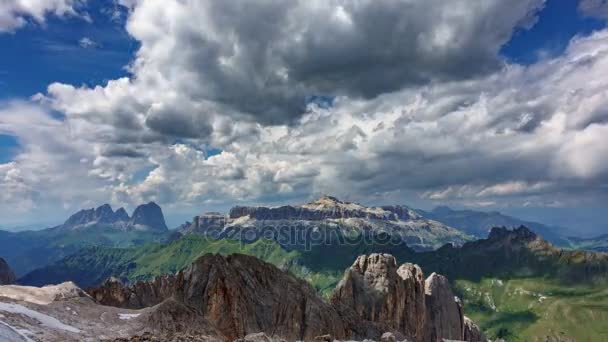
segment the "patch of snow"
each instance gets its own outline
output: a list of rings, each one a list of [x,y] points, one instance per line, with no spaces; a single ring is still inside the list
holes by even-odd
[[[24,334],[25,330],[17,329],[2,321],[0,321],[0,341],[7,342],[34,342]]]
[[[128,320],[139,317],[141,315],[139,314],[132,314],[122,313],[120,314],[119,315],[119,319],[124,320]]]
[[[62,330],[74,333],[80,333],[81,331],[74,327],[67,325],[52,317],[47,315],[30,309],[18,304],[8,303],[4,303],[0,302],[0,311],[8,312],[15,314],[21,314],[29,317],[38,321],[43,325],[49,328],[53,329]]]

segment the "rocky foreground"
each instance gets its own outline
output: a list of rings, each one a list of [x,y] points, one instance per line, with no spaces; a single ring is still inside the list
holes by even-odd
[[[476,325],[464,316],[462,306],[451,290],[445,277],[434,273],[426,279],[418,266],[410,264],[398,265],[394,257],[384,254],[361,255],[347,271],[329,301],[322,300],[308,283],[254,257],[242,255],[221,256],[208,254],[196,260],[191,266],[176,274],[159,277],[150,282],[139,282],[127,287],[115,279],[110,279],[100,287],[88,290],[88,295],[71,285],[63,285],[58,288],[29,288],[13,286],[0,286],[0,335],[12,333],[12,341],[77,341],[113,340],[120,341],[280,341],[329,341],[333,340],[420,341],[464,340],[473,342],[486,340]]]

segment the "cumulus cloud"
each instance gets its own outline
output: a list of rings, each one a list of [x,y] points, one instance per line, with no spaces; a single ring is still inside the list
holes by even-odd
[[[127,25],[128,32],[142,44],[131,69],[136,76],[130,85],[138,95],[151,87],[174,92],[183,98],[178,102],[193,101],[202,107],[200,111],[218,111],[235,116],[247,115],[264,124],[288,123],[302,115],[309,95],[345,96],[370,99],[384,93],[439,80],[457,80],[497,70],[502,63],[496,53],[510,37],[514,29],[531,24],[544,0],[521,0],[509,2],[491,0],[423,1],[336,1],[306,1],[233,1],[148,1],[127,4],[132,10]],[[182,117],[183,125],[191,124],[192,118]],[[175,111],[187,112],[178,106]]]
[[[81,5],[87,0],[4,0],[0,2],[0,33],[5,32],[13,32],[26,24],[29,18],[40,24],[44,24],[47,16],[51,14],[59,17],[70,16],[78,16],[77,7]],[[83,14],[85,19],[89,17]]]
[[[270,0],[251,2],[130,2],[127,29],[142,45],[129,69],[133,75],[91,88],[55,83],[33,103],[5,106],[0,116],[0,129],[19,137],[23,150],[16,159],[0,168],[7,192],[2,203],[23,199],[22,208],[51,200],[74,203],[86,199],[131,204],[152,200],[174,207],[278,199],[301,199],[326,192],[353,200],[376,198],[386,202],[408,199],[481,205],[570,203],[607,200],[608,81],[600,76],[608,72],[608,30],[573,39],[563,55],[526,66],[501,62],[497,51],[515,28],[531,26],[542,1],[321,1],[283,2]],[[304,97],[332,94],[332,105],[303,102]],[[47,114],[51,108],[66,115],[58,121]],[[223,151],[210,157],[205,149],[212,147]],[[27,129],[37,121],[39,132]]]

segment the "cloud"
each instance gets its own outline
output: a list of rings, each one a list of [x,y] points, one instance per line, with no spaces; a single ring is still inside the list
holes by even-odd
[[[84,37],[79,40],[79,45],[83,48],[87,49],[89,48],[93,48],[97,47],[98,44],[90,38],[88,37]]]
[[[135,75],[130,85],[134,93],[169,90],[180,97],[179,103],[194,102],[204,111],[217,111],[237,117],[247,116],[264,124],[292,123],[304,112],[307,98],[314,94],[371,99],[381,94],[435,81],[457,80],[498,70],[502,64],[497,52],[516,28],[530,25],[544,0],[520,0],[507,3],[497,0],[455,0],[448,4],[441,0],[419,1],[303,1],[238,1],[222,1],[209,2],[191,1],[142,2],[123,4],[131,9],[126,30],[142,44],[130,69]],[[188,117],[182,117],[184,126],[196,121]],[[179,107],[168,112],[184,112]],[[494,18],[490,24],[486,18]]]
[[[501,62],[497,51],[515,28],[532,26],[541,1],[492,1],[466,2],[337,1],[267,2],[143,2],[130,5],[127,29],[142,45],[129,68],[132,75],[92,87],[53,83],[34,102],[4,105],[0,114],[0,129],[18,137],[23,150],[12,163],[1,165],[0,179],[5,179],[1,202],[29,208],[46,203],[67,203],[68,208],[90,201],[131,205],[151,200],[175,208],[257,201],[300,200],[326,192],[351,200],[451,202],[480,205],[568,204],[607,203],[608,79],[596,76],[608,73],[608,29],[573,39],[563,54],[526,66]],[[331,105],[303,104],[301,99],[331,94]],[[52,109],[65,115],[58,121],[48,114]],[[222,153],[208,157],[207,147],[219,149]],[[144,178],[133,176],[142,170],[151,170]]]
[[[593,17],[601,19],[608,19],[608,1],[604,0],[580,0],[578,8],[580,12],[584,15],[589,17]]]
[[[79,14],[76,9],[83,4],[86,0],[5,0],[0,3],[0,33],[7,32],[13,32],[22,27],[27,23],[28,19],[32,19],[39,24],[44,24],[48,15],[54,15],[59,17],[72,16],[82,16],[86,21],[86,17],[90,19],[86,13]]]

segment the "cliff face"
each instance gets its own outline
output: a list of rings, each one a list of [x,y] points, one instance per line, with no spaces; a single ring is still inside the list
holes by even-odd
[[[465,319],[453,296],[440,291],[425,292],[425,287],[435,288],[435,280],[425,282],[422,270],[413,264],[397,265],[394,257],[384,254],[375,254],[359,257],[347,271],[328,303],[322,300],[306,282],[254,257],[236,254],[227,257],[208,254],[195,261],[191,266],[175,275],[160,277],[152,282],[141,282],[127,287],[115,281],[108,281],[99,288],[88,291],[101,304],[136,309],[154,306],[169,311],[165,314],[160,311],[155,313],[155,326],[162,322],[163,329],[183,333],[199,330],[205,324],[212,326],[229,341],[260,332],[283,339],[311,341],[320,336],[328,335],[336,339],[371,339],[380,340],[383,333],[388,332],[402,339],[407,337],[419,341],[428,341],[431,335],[439,341],[443,338],[463,339],[467,336],[481,337],[474,341],[486,341],[474,324],[464,325]],[[184,325],[170,317],[187,317],[192,324]],[[451,313],[447,315],[430,314],[429,310]]]
[[[273,233],[285,234],[296,233],[306,236],[311,232],[323,232],[327,231],[350,234],[357,232],[364,234],[387,234],[402,241],[415,250],[427,250],[437,248],[446,243],[460,245],[469,239],[466,235],[441,223],[423,218],[414,211],[405,206],[392,206],[370,207],[355,203],[343,201],[330,196],[325,196],[303,205],[272,207],[255,207],[241,206],[233,207],[227,216],[212,213],[196,216],[191,224],[180,229],[183,234],[198,234],[209,235],[215,238],[241,239],[245,234],[248,238],[253,237],[269,236]]]
[[[373,254],[369,256],[360,256],[351,267],[345,273],[344,277],[337,287],[331,299],[332,304],[342,305],[352,308],[362,320],[384,324],[389,331],[397,331],[407,336],[423,338],[425,326],[425,315],[424,280],[422,271],[417,265],[407,264],[398,266],[394,257],[387,254]]]
[[[3,258],[0,258],[0,285],[7,285],[12,284],[16,281],[16,277],[15,275],[7,263]]]

